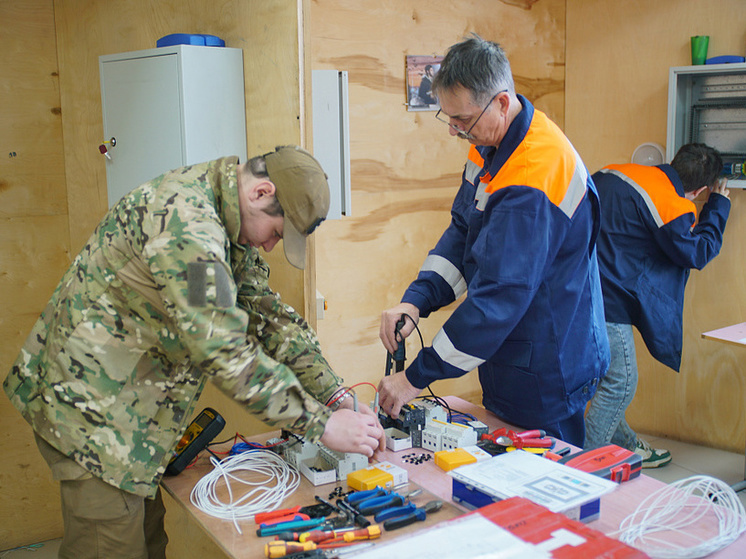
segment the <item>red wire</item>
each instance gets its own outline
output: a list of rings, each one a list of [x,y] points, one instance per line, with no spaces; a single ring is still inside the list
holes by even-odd
[[[371,386],[377,394],[377,387],[369,382],[361,382],[351,386],[347,388],[343,391],[334,399],[327,403],[327,406],[330,406],[339,400],[343,397],[353,389],[359,386],[366,385]]]

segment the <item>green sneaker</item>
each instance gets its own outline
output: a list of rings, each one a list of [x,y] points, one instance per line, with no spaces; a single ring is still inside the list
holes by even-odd
[[[638,438],[634,452],[642,457],[642,468],[656,468],[664,466],[671,462],[672,458],[670,453],[668,450],[652,448],[646,441]]]

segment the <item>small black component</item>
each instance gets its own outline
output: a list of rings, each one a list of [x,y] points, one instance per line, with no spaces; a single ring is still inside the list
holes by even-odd
[[[504,453],[507,451],[505,446],[499,445],[492,441],[485,439],[483,439],[477,442],[477,446],[492,456]]]

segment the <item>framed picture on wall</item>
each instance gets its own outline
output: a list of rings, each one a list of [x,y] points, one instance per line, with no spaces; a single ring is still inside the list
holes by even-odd
[[[444,56],[407,55],[406,59],[407,111],[434,111],[439,109],[438,99],[432,94],[431,87],[433,78],[440,68]]]

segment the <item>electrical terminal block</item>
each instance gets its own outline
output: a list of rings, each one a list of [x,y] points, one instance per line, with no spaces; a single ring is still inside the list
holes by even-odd
[[[298,470],[315,485],[345,480],[349,473],[368,465],[368,458],[362,454],[354,453],[343,453],[334,451],[319,443],[315,444],[306,441],[300,437],[295,436],[296,441],[290,441],[283,454],[284,460]]]
[[[442,437],[442,450],[452,450],[461,447],[476,445],[478,439],[476,431],[467,425],[453,423],[449,423]]]
[[[472,420],[465,423],[472,428],[476,432],[477,436],[477,440],[479,440],[482,434],[489,434],[489,427],[481,421],[476,420]]]
[[[421,447],[428,450],[435,452],[442,450],[442,439],[447,424],[443,422],[435,420],[432,420],[427,423],[425,428],[422,433],[422,442]]]
[[[413,402],[413,406],[423,409],[425,414],[424,417],[426,425],[429,420],[439,420],[444,422],[448,422],[448,414],[445,408],[438,403],[426,400],[421,400],[419,401]]]
[[[379,420],[384,429],[391,428],[396,428],[410,435],[413,447],[421,447],[422,443],[422,431],[425,424],[425,409],[411,404],[404,404],[397,419],[393,419],[383,412],[379,412]]]

